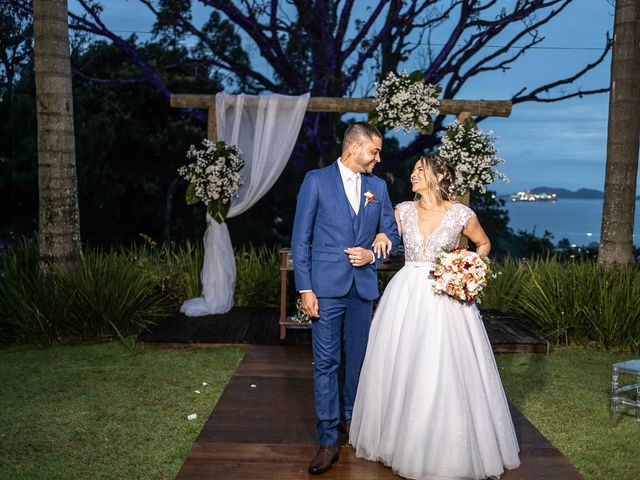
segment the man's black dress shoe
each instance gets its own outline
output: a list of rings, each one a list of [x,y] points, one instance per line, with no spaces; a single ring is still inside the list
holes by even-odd
[[[308,470],[310,474],[319,475],[328,471],[339,458],[339,448],[335,445],[328,446],[321,446],[318,451],[315,457],[311,462]]]

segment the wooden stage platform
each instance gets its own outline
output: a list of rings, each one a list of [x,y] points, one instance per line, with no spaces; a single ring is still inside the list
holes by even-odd
[[[177,477],[181,480],[211,479],[242,480],[321,478],[325,480],[349,480],[400,479],[385,466],[356,458],[350,445],[342,447],[340,460],[329,472],[319,477],[307,474],[307,467],[316,450],[315,419],[313,404],[312,356],[309,345],[287,346],[262,346],[252,345],[231,380],[192,448]],[[522,464],[519,469],[506,472],[502,480],[574,480],[583,478],[560,452],[512,406],[512,413],[521,450],[520,456]]]
[[[308,344],[311,340],[311,332],[309,328],[288,328],[285,340],[279,338],[279,310],[274,308],[233,307],[231,311],[225,314],[196,317],[187,317],[180,314],[164,319],[157,324],[149,327],[138,336],[138,342],[163,344],[168,345],[195,344],[204,345],[209,344],[240,343],[266,345],[287,345]],[[485,327],[494,352],[499,353],[511,352],[530,353],[548,353],[548,342],[530,330],[518,318],[491,310],[481,310]]]

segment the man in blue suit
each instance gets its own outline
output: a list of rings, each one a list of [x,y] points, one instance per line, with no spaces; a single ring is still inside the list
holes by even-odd
[[[378,297],[377,266],[384,260],[370,248],[378,232],[385,233],[393,248],[399,244],[399,235],[385,181],[371,174],[379,160],[383,137],[374,126],[364,122],[351,124],[345,133],[342,148],[342,156],[330,166],[309,172],[305,177],[298,195],[292,238],[292,250],[296,288],[301,294],[301,305],[306,314],[314,318],[312,325],[315,403],[318,420],[317,426],[320,448],[309,466],[309,473],[320,474],[329,470],[339,457],[338,438],[338,426],[340,422],[338,371],[341,359],[341,346],[344,341],[345,371],[343,390],[342,414],[348,431],[359,375],[364,358],[372,315],[372,302]]]

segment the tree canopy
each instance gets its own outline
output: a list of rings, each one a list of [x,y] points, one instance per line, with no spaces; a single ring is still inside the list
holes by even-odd
[[[441,85],[443,98],[455,98],[464,86],[496,70],[506,71],[533,47],[544,41],[544,32],[573,0],[520,0],[516,2],[465,0],[380,0],[373,2],[349,0],[278,1],[252,0],[199,0],[200,11],[206,10],[206,19],[195,17],[190,0],[130,0],[151,11],[155,19],[150,40],[141,41],[135,34],[127,37],[104,21],[102,4],[94,0],[78,0],[69,15],[72,43],[80,209],[84,240],[91,243],[125,243],[144,233],[159,239],[199,238],[203,230],[203,211],[185,207],[176,168],[185,162],[185,151],[205,135],[205,114],[201,111],[171,111],[167,98],[173,93],[212,93],[224,89],[233,92],[299,94],[308,91],[317,96],[362,96],[371,93],[372,82],[418,58],[426,80]],[[1,114],[0,165],[0,199],[12,208],[2,210],[3,239],[32,233],[37,217],[33,82],[30,28],[31,3],[26,0],[2,0],[10,9],[2,9],[0,43],[8,46],[0,64]],[[269,194],[246,215],[228,221],[234,239],[287,243],[296,191],[288,186],[298,183],[305,171],[335,160],[347,118],[327,113],[308,113],[290,164]],[[385,139],[384,160],[377,173],[388,178],[393,201],[405,200],[410,193],[404,179],[415,156],[436,148],[445,117],[436,118],[434,136],[418,136],[401,149],[393,136]],[[534,74],[529,83],[504,94],[515,103],[556,101],[606,91],[607,87],[584,90],[574,84],[607,57],[611,44],[609,37],[602,39],[604,50],[573,74],[547,83],[537,82]],[[504,215],[497,212],[496,228],[503,229]],[[490,41],[503,46],[487,50]]]

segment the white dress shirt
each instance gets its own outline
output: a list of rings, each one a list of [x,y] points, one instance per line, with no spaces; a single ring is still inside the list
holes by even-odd
[[[343,164],[340,158],[337,161],[344,188],[348,199],[354,211],[357,215],[359,211],[360,203],[361,179],[359,173],[355,173]]]
[[[361,173],[355,173],[347,167],[341,162],[341,158],[338,158],[337,162],[344,187],[348,199],[356,215],[358,214],[361,200],[360,196],[361,188]],[[371,249],[373,259],[372,257],[370,264],[375,263],[375,255]]]

